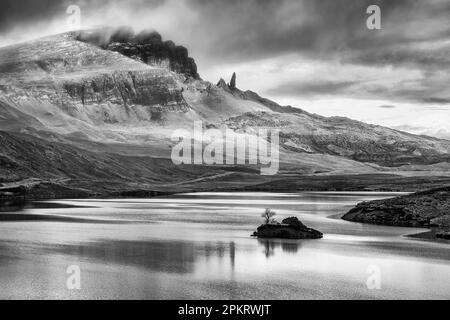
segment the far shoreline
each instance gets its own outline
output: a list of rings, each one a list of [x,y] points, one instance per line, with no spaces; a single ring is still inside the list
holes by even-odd
[[[270,192],[275,194],[280,193],[327,192],[355,192],[390,193],[403,193],[407,194],[412,192],[406,192],[379,190],[308,190],[282,191],[278,190],[270,191],[265,191],[257,190],[253,191],[249,190],[222,189],[220,190],[208,190],[194,191],[192,190],[176,192],[167,192],[139,190],[132,192],[126,192],[126,195],[123,194],[119,195],[96,195],[76,197],[64,197],[64,194],[60,197],[38,198],[29,198],[25,196],[21,196],[8,198],[6,197],[0,198],[0,206],[13,207],[16,205],[44,201],[82,200],[87,199],[97,200],[106,199],[143,199],[162,198],[172,196],[178,194],[182,195],[184,194],[195,193],[193,194],[208,192],[212,193],[231,192],[235,193],[248,192],[256,192],[265,193]],[[405,234],[400,237],[408,239],[441,243],[450,244],[450,240],[436,238],[437,231],[432,230],[414,234]],[[350,221],[343,219],[346,213],[339,213],[326,217],[329,219],[341,220],[353,223],[359,223],[371,225],[391,227],[408,227],[403,226],[369,223]]]

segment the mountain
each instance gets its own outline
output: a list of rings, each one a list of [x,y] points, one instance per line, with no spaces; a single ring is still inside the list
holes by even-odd
[[[237,74],[228,85],[223,79],[216,85],[201,79],[195,62],[186,48],[164,40],[157,32],[143,32],[136,35],[129,28],[115,29],[100,29],[60,34],[21,44],[0,48],[0,136],[2,148],[0,152],[0,190],[6,193],[17,185],[36,185],[47,183],[89,194],[107,194],[141,190],[174,191],[249,188],[271,184],[284,179],[304,179],[305,175],[320,177],[327,181],[336,176],[375,175],[393,175],[406,178],[428,176],[435,176],[440,182],[449,175],[450,141],[424,136],[420,136],[339,117],[328,118],[306,112],[297,108],[281,106],[252,92],[239,90]],[[225,125],[237,134],[255,134],[257,128],[280,129],[280,170],[278,175],[271,177],[261,177],[256,166],[228,165],[214,166],[174,165],[169,157],[175,144],[170,138],[177,129],[192,129],[194,121],[202,121],[206,128],[220,128]]]

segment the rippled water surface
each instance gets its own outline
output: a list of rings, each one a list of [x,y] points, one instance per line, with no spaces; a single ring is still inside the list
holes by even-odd
[[[249,193],[210,193],[178,195],[166,198],[114,200],[74,200],[45,202],[22,208],[2,209],[0,227],[0,299],[265,299],[392,299],[450,299],[450,245],[409,239],[402,236],[425,231],[420,229],[373,226],[347,222],[337,218],[359,202],[396,196],[391,193],[316,193],[291,194]],[[271,208],[278,212],[278,220],[295,215],[308,225],[325,233],[324,239],[299,241],[281,240],[258,240],[249,236],[261,222],[260,215],[265,208]],[[67,268],[72,265],[80,266],[81,274],[81,290],[67,290]]]

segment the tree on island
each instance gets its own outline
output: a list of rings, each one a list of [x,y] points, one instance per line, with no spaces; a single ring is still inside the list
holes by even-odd
[[[271,223],[275,221],[274,220],[273,218],[276,214],[277,213],[273,211],[270,209],[268,207],[262,215],[262,218],[264,218],[265,222],[266,225]]]

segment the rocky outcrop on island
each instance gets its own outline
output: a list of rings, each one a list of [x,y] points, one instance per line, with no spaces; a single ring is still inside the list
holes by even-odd
[[[431,228],[433,234],[437,238],[446,239],[450,239],[450,187],[445,187],[425,191],[390,199],[366,202],[361,203],[344,215],[343,219],[349,221],[381,225],[409,227],[418,227]]]
[[[323,238],[323,234],[316,230],[309,228],[302,223],[298,218],[294,217],[289,217],[291,218],[284,219],[281,224],[277,223],[272,223],[261,225],[253,235],[254,237],[261,238],[268,238],[291,239],[319,239]]]

